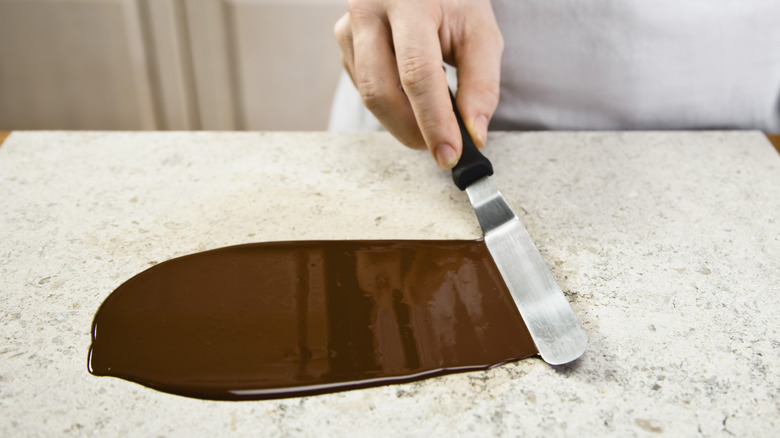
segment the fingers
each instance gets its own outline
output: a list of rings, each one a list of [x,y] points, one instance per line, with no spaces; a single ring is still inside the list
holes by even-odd
[[[400,84],[400,80],[395,58],[389,25],[384,15],[377,14],[369,10],[356,9],[351,12],[354,58],[354,81],[361,95],[364,104],[390,132],[404,144],[414,148],[425,148],[425,142],[416,123],[413,110]]]
[[[351,26],[350,15],[347,13],[342,16],[336,23],[334,27],[334,34],[340,49],[341,55],[341,61],[344,68],[350,77],[353,83],[356,82],[353,75],[354,65],[353,36]]]
[[[394,15],[383,9],[373,10],[368,2],[357,7],[354,3],[349,13],[340,19],[334,30],[342,52],[342,62],[360,93],[365,105],[389,131],[405,145],[415,148],[429,148],[440,166],[446,169],[453,167],[460,155],[461,143],[456,121],[451,108],[446,81],[442,67],[441,45],[438,40],[436,20],[420,19],[418,8],[399,8]]]
[[[447,169],[451,168],[456,164],[461,152],[462,144],[456,119],[452,110],[443,64],[442,46],[439,37],[440,16],[436,16],[437,9],[427,10],[416,2],[409,3],[397,2],[388,12],[388,18],[391,24],[393,41],[399,78],[413,111],[418,126],[424,140],[440,167]]]
[[[489,0],[452,1],[430,0],[349,0],[349,12],[336,23],[335,33],[341,49],[343,64],[359,91],[365,105],[389,131],[405,145],[416,148],[428,147],[441,168],[449,169],[455,165],[461,153],[462,146],[459,129],[451,105],[442,61],[445,57],[458,68],[459,87],[456,101],[468,129],[478,147],[484,146],[488,123],[498,105],[500,78],[500,66],[503,44]]]
[[[503,39],[499,30],[489,2],[485,1],[486,7],[476,8],[470,16],[471,20],[462,23],[463,28],[458,30],[461,35],[459,46],[455,48],[455,60],[458,70],[458,89],[456,101],[467,128],[477,146],[481,148],[485,145],[488,123],[495,111],[499,101],[501,59],[503,51]]]

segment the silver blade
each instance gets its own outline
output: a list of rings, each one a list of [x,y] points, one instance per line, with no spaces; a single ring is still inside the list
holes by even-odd
[[[468,186],[466,190],[483,231],[486,244],[505,282],[543,360],[552,365],[565,364],[578,358],[586,349],[588,337],[527,231],[488,177],[484,177]]]

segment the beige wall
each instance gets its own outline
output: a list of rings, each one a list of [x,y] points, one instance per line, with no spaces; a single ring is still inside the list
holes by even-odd
[[[0,0],[0,130],[35,129],[113,129],[308,130],[325,129],[332,96],[341,68],[331,28],[346,8],[342,0]]]

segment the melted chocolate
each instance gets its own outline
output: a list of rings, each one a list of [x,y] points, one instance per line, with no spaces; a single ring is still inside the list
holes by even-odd
[[[91,374],[120,377],[166,392],[200,398],[229,400],[278,398],[415,380],[433,375],[486,368],[536,354],[535,346],[483,241],[314,241],[245,244],[184,256],[154,266],[123,283],[102,304],[93,321],[89,365]]]

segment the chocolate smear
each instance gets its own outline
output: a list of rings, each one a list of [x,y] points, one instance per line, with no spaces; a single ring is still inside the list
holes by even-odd
[[[92,374],[119,377],[166,392],[198,398],[226,400],[282,398],[409,381],[452,372],[484,369],[537,354],[527,329],[483,241],[303,241],[245,244],[188,255],[156,265],[125,282],[104,301],[94,318],[88,368]]]

